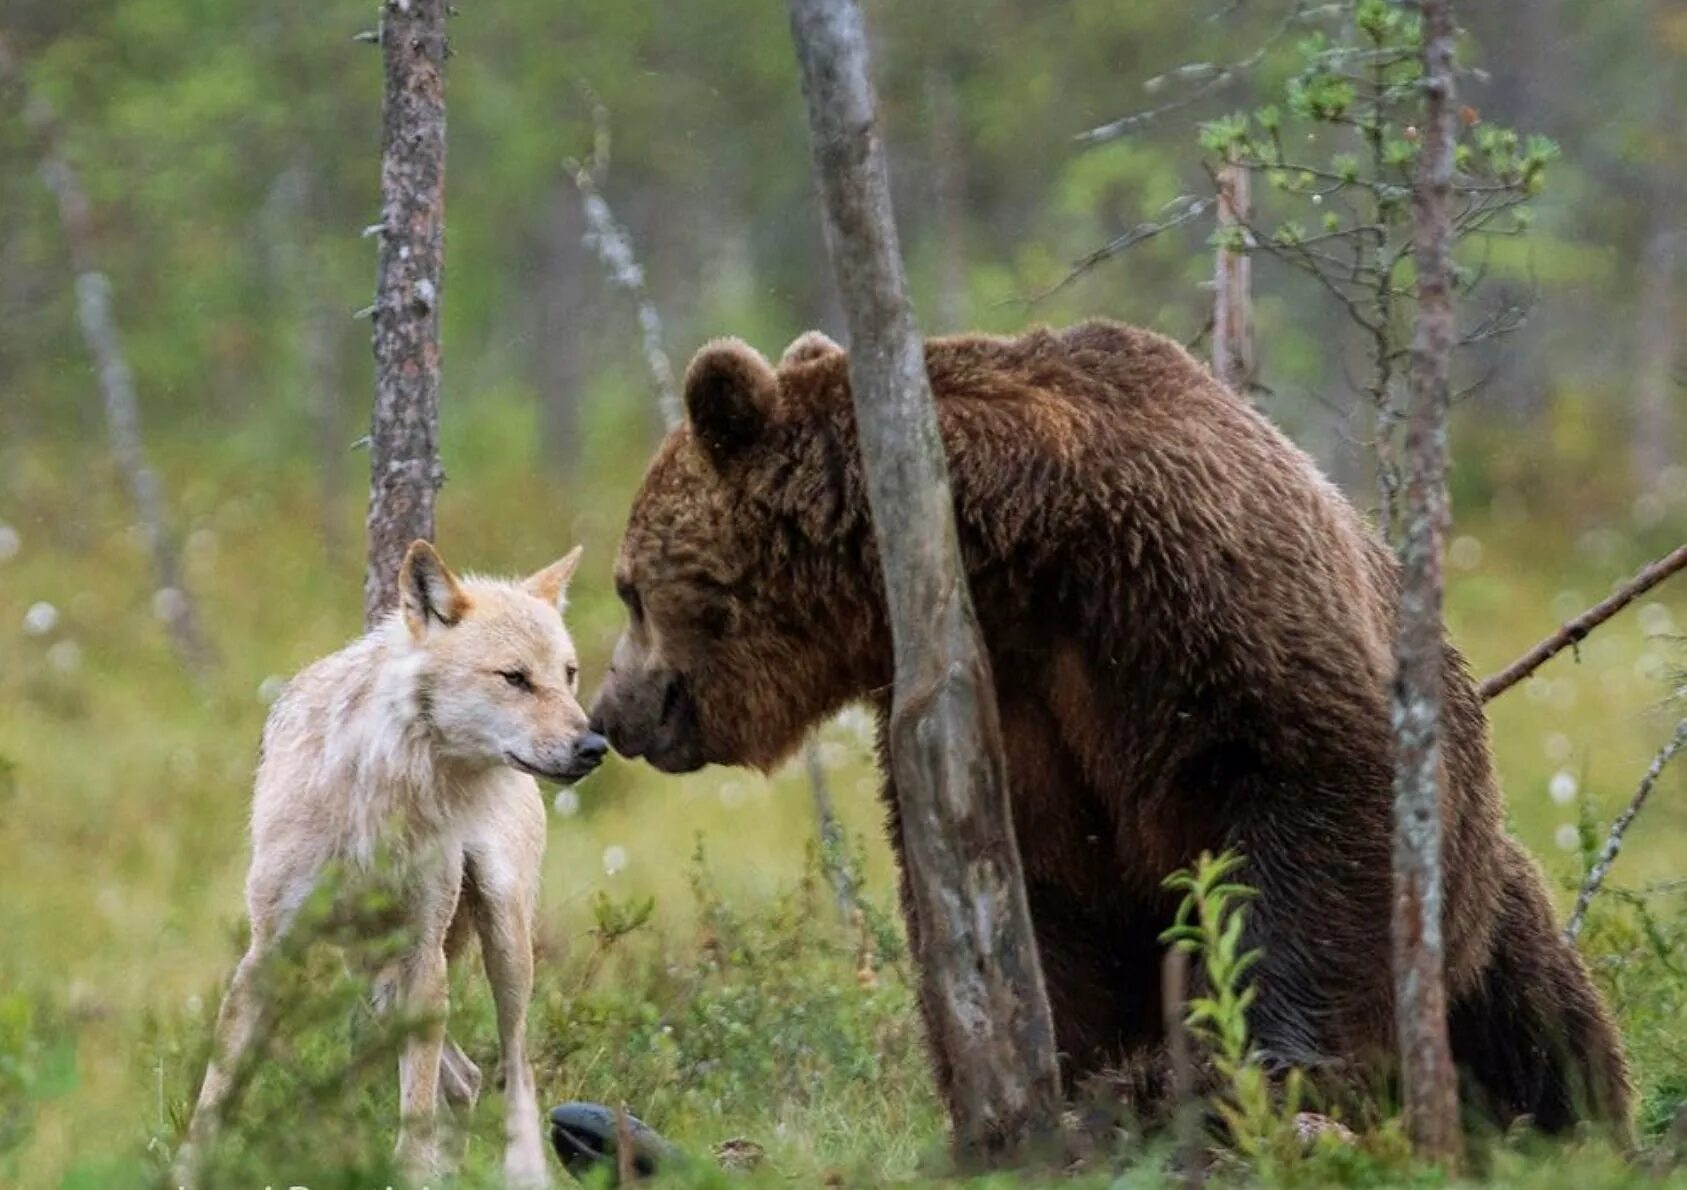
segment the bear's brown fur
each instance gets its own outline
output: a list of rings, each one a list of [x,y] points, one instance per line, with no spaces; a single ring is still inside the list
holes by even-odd
[[[960,337],[930,341],[926,358],[951,471],[961,544],[995,678],[1027,890],[1067,1075],[1154,1064],[1161,1038],[1159,934],[1172,914],[1160,880],[1204,850],[1239,849],[1259,895],[1249,914],[1249,943],[1264,948],[1251,1024],[1270,1062],[1375,1071],[1393,1049],[1389,935],[1392,638],[1397,581],[1393,557],[1303,453],[1169,339],[1135,328],[1094,322],[1012,338]],[[892,657],[842,350],[812,334],[792,345],[776,369],[736,340],[706,345],[686,375],[687,424],[668,435],[634,503],[615,575],[632,617],[593,715],[618,749],[674,772],[713,763],[773,766],[823,717],[855,699],[887,707]],[[1537,866],[1504,832],[1482,708],[1460,657],[1449,647],[1445,665],[1445,945],[1454,1049],[1471,1093],[1503,1120],[1524,1114],[1555,1131],[1584,1116],[1622,1122],[1630,1096],[1619,1042],[1579,958],[1558,936]]]

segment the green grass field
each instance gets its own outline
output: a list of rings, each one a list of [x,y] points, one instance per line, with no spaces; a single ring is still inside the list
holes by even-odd
[[[255,444],[173,444],[161,461],[184,535],[189,575],[222,661],[203,686],[178,670],[154,615],[147,560],[99,451],[0,451],[0,521],[18,531],[19,550],[0,564],[0,1186],[139,1186],[159,1183],[201,1070],[220,987],[239,951],[247,799],[259,730],[274,681],[346,641],[359,627],[361,576],[358,492],[333,517],[346,549],[329,556],[309,473],[267,465]],[[928,1087],[908,968],[894,928],[892,867],[879,824],[864,716],[847,716],[824,729],[822,747],[841,817],[860,850],[870,908],[865,925],[840,922],[816,870],[813,814],[800,764],[772,776],[712,769],[679,780],[612,760],[552,816],[533,1033],[542,1099],[622,1101],[695,1154],[743,1136],[767,1152],[756,1178],[785,1186],[943,1176],[943,1120]],[[1664,707],[1687,624],[1687,582],[1652,596],[1493,707],[1495,742],[1515,830],[1543,860],[1567,901],[1584,862],[1681,711]],[[395,1118],[393,1064],[362,1059],[385,1042],[331,954],[311,966],[328,1006],[278,1042],[245,1105],[229,1157],[230,1185],[384,1186]],[[582,540],[588,548],[570,615],[590,689],[620,625],[607,574],[638,459],[619,460],[565,497],[533,468],[500,465],[524,430],[490,421],[457,431],[439,538],[446,557],[463,569],[526,572]],[[1643,890],[1687,875],[1687,765],[1666,777],[1632,834],[1585,942],[1621,1019],[1642,1093],[1642,1132],[1655,1145],[1687,1093],[1687,917],[1681,892]],[[1459,521],[1449,567],[1451,632],[1480,674],[1502,664],[1683,534],[1684,508],[1642,531],[1527,515],[1498,501]],[[1523,1141],[1489,1151],[1486,1176],[1513,1185],[1616,1186],[1655,1178],[1592,1143],[1544,1152]],[[1396,1135],[1314,1157],[1287,1181],[1436,1184],[1403,1160]],[[454,1033],[490,1073],[497,1045],[478,970],[454,989]],[[490,1181],[498,1166],[499,1096],[489,1093],[475,1116],[464,1182]],[[1077,1184],[1151,1185],[1158,1179],[1153,1154],[1088,1176]],[[604,927],[654,898],[649,922],[622,936]],[[704,1163],[674,1175],[686,1184],[727,1180]]]

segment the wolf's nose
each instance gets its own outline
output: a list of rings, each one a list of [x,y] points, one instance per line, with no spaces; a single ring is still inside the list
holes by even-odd
[[[608,742],[602,735],[595,732],[588,732],[577,741],[574,748],[575,758],[581,763],[596,765],[603,759],[608,749]]]

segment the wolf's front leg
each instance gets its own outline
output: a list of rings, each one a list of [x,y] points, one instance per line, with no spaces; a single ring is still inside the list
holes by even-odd
[[[500,888],[490,880],[481,887],[482,904],[480,923],[483,957],[495,1000],[501,1044],[501,1067],[505,1083],[505,1117],[506,1145],[504,1170],[507,1185],[525,1188],[544,1186],[547,1179],[534,1077],[525,1046],[526,1021],[533,980],[530,902],[522,889]]]
[[[400,1063],[400,1095],[401,1123],[396,1153],[401,1165],[414,1176],[427,1177],[445,1173],[437,1110],[441,1057],[445,1036],[445,1018],[448,1006],[447,967],[443,948],[431,948],[413,953],[406,961],[399,1004],[411,1030]]]
[[[401,962],[397,976],[397,1005],[410,1031],[400,1063],[400,1095],[401,1123],[396,1153],[403,1168],[422,1179],[448,1172],[440,1131],[438,1104],[449,992],[446,944],[449,927],[458,907],[464,862],[460,851],[441,855],[414,887],[411,911],[418,944]]]
[[[213,1050],[183,1144],[176,1154],[171,1180],[175,1185],[190,1186],[197,1182],[202,1158],[221,1130],[235,1079],[264,1028],[267,1002],[257,984],[266,951],[257,936],[239,964],[220,1007],[213,1037]]]

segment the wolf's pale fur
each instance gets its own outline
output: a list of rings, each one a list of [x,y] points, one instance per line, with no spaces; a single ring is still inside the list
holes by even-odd
[[[478,1069],[445,1034],[447,961],[478,931],[497,1009],[506,1092],[506,1177],[514,1183],[541,1184],[546,1176],[536,1096],[523,1042],[532,977],[531,927],[545,842],[545,813],[533,775],[572,782],[595,767],[605,748],[577,702],[578,674],[574,649],[558,614],[579,550],[521,583],[455,578],[426,542],[417,542],[405,559],[400,582],[401,608],[359,640],[302,671],[289,685],[270,714],[255,784],[247,902],[252,938],[220,1010],[213,1054],[177,1168],[185,1182],[223,1119],[234,1071],[264,1029],[267,1004],[259,983],[263,961],[328,869],[369,872],[378,857],[399,874],[414,947],[379,976],[377,1001],[401,1006],[424,1023],[412,1034],[401,1061],[399,1158],[416,1174],[438,1174],[447,1163],[436,1121],[439,1092],[454,1106],[473,1104],[481,1083]]]

